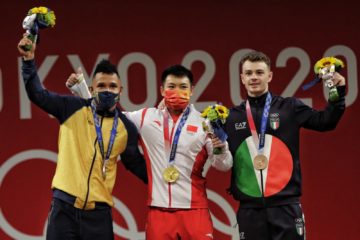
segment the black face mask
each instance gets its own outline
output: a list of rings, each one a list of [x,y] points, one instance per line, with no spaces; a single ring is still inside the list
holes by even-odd
[[[95,95],[95,99],[97,106],[97,110],[104,111],[106,111],[113,107],[119,100],[119,94],[117,93],[113,93],[108,91],[105,91],[101,92],[96,92]]]

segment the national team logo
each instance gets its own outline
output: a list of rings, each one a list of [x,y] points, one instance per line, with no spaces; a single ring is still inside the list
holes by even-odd
[[[304,236],[304,222],[302,218],[296,218],[295,220],[295,224],[298,235],[302,236],[303,234]]]
[[[279,128],[280,124],[280,120],[279,113],[271,113],[269,117],[270,125],[270,126],[273,130],[277,130]]]

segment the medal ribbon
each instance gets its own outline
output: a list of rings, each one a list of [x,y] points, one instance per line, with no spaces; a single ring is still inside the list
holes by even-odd
[[[166,156],[169,160],[169,165],[170,165],[174,164],[177,146],[178,144],[180,134],[183,127],[189,115],[190,111],[190,107],[187,107],[184,112],[180,120],[173,139],[172,143],[170,143],[169,130],[169,126],[168,122],[169,118],[169,113],[165,109],[164,116],[164,125],[163,123],[164,129],[164,134],[165,150]],[[169,154],[170,146],[171,144],[171,150]]]
[[[256,129],[251,110],[249,100],[246,101],[246,113],[253,140],[255,144],[258,148],[258,154],[262,154],[264,149],[265,143],[265,136],[266,126],[270,108],[272,97],[270,93],[269,92],[267,93],[266,102],[263,111],[261,122],[261,125],[260,134],[257,133]]]
[[[113,125],[111,131],[111,133],[108,148],[106,154],[105,156],[105,154],[103,137],[102,136],[100,119],[98,117],[96,113],[96,107],[93,99],[91,106],[94,118],[97,139],[103,161],[103,167],[102,172],[104,179],[106,175],[106,166],[109,160],[110,156],[115,140],[116,132],[117,132],[118,120],[119,113],[118,113],[117,109],[115,109],[115,113]]]

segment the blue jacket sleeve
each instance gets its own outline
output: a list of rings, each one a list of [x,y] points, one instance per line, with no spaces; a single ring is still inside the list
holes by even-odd
[[[60,95],[49,91],[43,87],[38,76],[36,67],[34,59],[29,61],[23,61],[22,68],[22,74],[25,86],[26,91],[29,98],[33,103],[46,112],[52,115],[58,119],[61,124],[70,116],[76,111],[84,106],[88,105],[87,100],[85,100],[75,96]]]

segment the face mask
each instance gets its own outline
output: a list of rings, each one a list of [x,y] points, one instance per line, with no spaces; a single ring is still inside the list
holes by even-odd
[[[182,110],[186,108],[189,102],[190,98],[190,94],[188,90],[165,90],[165,95],[164,97],[165,101],[165,105],[169,108],[175,110]]]
[[[108,91],[105,91],[101,92],[96,92],[94,93],[95,101],[97,106],[97,110],[104,111],[108,110],[114,106],[119,100],[119,94],[117,93],[113,93]]]

